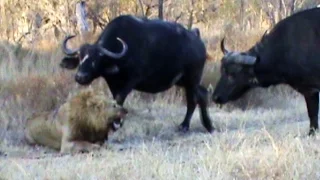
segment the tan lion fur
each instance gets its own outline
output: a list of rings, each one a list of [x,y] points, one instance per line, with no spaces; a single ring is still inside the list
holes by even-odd
[[[86,152],[99,149],[103,143],[107,138],[110,131],[115,130],[120,127],[123,118],[127,112],[124,108],[120,107],[115,101],[107,99],[105,94],[101,91],[97,92],[90,88],[82,91],[74,96],[69,97],[66,103],[62,104],[57,111],[43,112],[34,115],[28,118],[26,123],[25,134],[27,142],[31,144],[38,144],[50,147],[58,150],[62,153],[67,153]]]

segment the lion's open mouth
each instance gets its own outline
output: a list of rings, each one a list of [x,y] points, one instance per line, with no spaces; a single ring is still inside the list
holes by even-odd
[[[112,126],[113,124],[113,129],[116,130],[117,130],[121,127],[121,123],[117,122],[113,122]]]
[[[123,122],[123,118],[127,115],[128,111],[124,108],[121,108],[121,109],[117,114],[113,122],[112,123],[112,129],[115,131],[122,127]]]
[[[121,128],[123,123],[121,122],[124,120],[120,119],[115,119],[112,123],[112,130],[115,131],[116,131],[120,128]]]

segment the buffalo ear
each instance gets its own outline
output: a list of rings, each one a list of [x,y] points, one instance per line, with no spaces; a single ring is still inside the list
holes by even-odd
[[[200,38],[200,32],[199,28],[195,28],[191,29],[191,33],[192,31],[196,36]]]
[[[67,57],[65,57],[61,60],[60,67],[63,68],[69,69],[71,70],[77,68],[77,67],[79,64],[79,59],[76,55],[76,57],[65,56]]]

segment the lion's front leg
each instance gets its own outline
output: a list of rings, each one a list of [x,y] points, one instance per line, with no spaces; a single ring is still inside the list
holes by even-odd
[[[100,149],[101,147],[101,145],[92,143],[86,141],[78,140],[72,140],[77,138],[74,137],[74,133],[72,133],[72,129],[70,129],[68,125],[64,125],[66,126],[62,126],[62,137],[61,144],[60,153],[73,153],[88,152]]]
[[[60,153],[74,153],[89,152],[100,149],[102,147],[98,144],[94,144],[86,141],[63,141],[61,145]]]

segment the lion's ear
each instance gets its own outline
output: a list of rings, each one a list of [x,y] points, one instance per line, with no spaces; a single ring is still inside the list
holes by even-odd
[[[87,106],[95,109],[102,109],[104,105],[103,100],[96,98],[91,98],[87,99]]]
[[[96,106],[96,102],[91,98],[87,99],[87,102],[86,103],[88,107],[92,107]]]
[[[94,93],[95,97],[99,97],[103,99],[105,99],[107,97],[105,92],[101,90],[96,90],[95,92],[93,89],[93,95]]]

